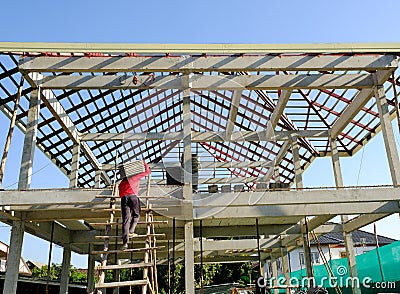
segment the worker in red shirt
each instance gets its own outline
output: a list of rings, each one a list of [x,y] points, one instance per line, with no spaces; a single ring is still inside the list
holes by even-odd
[[[128,178],[126,177],[123,178],[119,185],[119,193],[121,200],[121,207],[123,223],[122,230],[122,236],[123,242],[122,249],[124,250],[128,248],[129,237],[132,237],[136,235],[134,232],[140,216],[140,201],[138,197],[139,183],[142,178],[150,174],[150,169],[145,161],[143,161],[145,168],[145,172],[137,174]]]

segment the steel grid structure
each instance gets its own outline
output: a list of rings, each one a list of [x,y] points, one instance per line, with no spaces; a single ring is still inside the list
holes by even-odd
[[[390,122],[396,115],[397,96],[399,92],[398,44],[353,44],[273,46],[269,45],[125,45],[87,44],[0,43],[0,109],[11,118],[22,75],[24,79],[16,124],[24,133],[32,127],[32,100],[39,94],[36,144],[62,172],[70,177],[73,189],[12,191],[0,192],[1,220],[10,223],[24,220],[25,230],[46,239],[50,238],[50,223],[56,220],[55,243],[70,244],[73,251],[88,253],[88,243],[98,246],[102,243],[94,238],[100,229],[97,223],[106,217],[100,210],[108,205],[95,195],[109,195],[116,163],[142,158],[150,162],[153,169],[152,191],[154,195],[172,195],[172,199],[160,200],[154,205],[168,207],[168,212],[160,212],[160,219],[177,218],[177,238],[182,244],[177,246],[177,257],[199,262],[199,221],[202,220],[204,242],[204,262],[253,260],[257,240],[224,240],[228,237],[254,236],[254,219],[258,218],[263,237],[261,247],[262,258],[274,258],[282,254],[282,245],[289,250],[304,242],[304,216],[314,216],[306,226],[318,234],[331,231],[342,231],[351,236],[351,231],[398,211],[399,162]],[[352,156],[383,129],[393,185],[389,187],[343,187],[338,156]],[[336,183],[335,189],[303,189],[301,175],[315,157],[332,156]],[[182,187],[166,186],[166,167],[182,165],[186,173],[193,168],[188,162],[191,154],[197,154],[199,161],[198,189],[192,194],[191,179],[185,174]],[[240,192],[207,193],[207,185],[220,186],[241,184]],[[269,191],[265,185],[274,181],[296,186],[296,191]],[[343,225],[322,225],[334,216],[356,214],[358,218],[343,221]],[[20,175],[21,189],[29,189],[29,181]],[[191,293],[191,273],[187,271],[187,293]],[[171,226],[163,231],[171,238]],[[159,258],[166,258],[167,252],[161,252]]]
[[[180,90],[154,90],[150,89],[128,90],[123,88],[115,90],[53,90],[54,94],[80,133],[133,132],[162,132],[174,130],[179,131],[179,117],[181,113],[177,101]],[[331,128],[358,93],[357,89],[307,89],[294,90],[276,127],[276,131],[309,130],[326,130]],[[192,130],[203,131],[224,131],[229,110],[232,91],[196,91],[192,97],[193,123]],[[37,145],[66,174],[70,173],[71,156],[67,151],[72,147],[72,142],[46,105],[42,102],[38,134]],[[239,131],[261,130],[266,126],[278,99],[278,92],[274,90],[243,90],[234,127]],[[370,100],[338,135],[339,150],[343,156],[352,155],[379,131],[379,118],[375,103]],[[1,81],[1,107],[4,113],[10,115],[16,95],[21,74],[18,68],[18,55],[4,54],[0,66],[3,71],[0,75]],[[232,148],[243,143],[221,143],[219,148],[228,148],[232,153],[233,158],[245,157],[249,160],[260,160],[257,154],[270,159],[276,154],[270,144],[245,143],[239,152]],[[311,137],[300,140],[303,170],[315,157],[328,155],[329,149],[328,138]],[[121,147],[120,142],[88,142],[89,147],[101,164],[112,164],[117,151]],[[149,142],[134,142],[136,146],[149,145],[144,148],[138,148],[124,160],[136,158],[141,154],[150,161],[160,160],[164,144],[159,142],[150,146]],[[81,164],[82,169],[79,179],[81,187],[94,186],[94,172],[97,167],[86,157]],[[28,110],[29,94],[33,88],[26,82],[17,118],[19,127],[24,131]],[[293,166],[286,168],[291,157],[289,152],[280,165],[284,181],[293,182]],[[390,78],[384,84],[391,113],[394,114],[395,101],[393,91],[394,81]],[[283,71],[278,73],[282,74],[298,75],[299,71]],[[152,74],[156,76],[164,73],[142,73],[146,77]],[[397,87],[399,77],[396,70],[395,80]],[[139,116],[141,119],[133,123]],[[343,56],[335,54],[336,58]]]

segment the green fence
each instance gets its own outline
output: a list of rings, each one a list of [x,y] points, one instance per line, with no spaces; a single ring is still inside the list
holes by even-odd
[[[361,287],[362,293],[400,293],[400,241],[396,241],[391,244],[375,249],[363,254],[356,256],[356,261],[358,272],[358,280],[351,280],[347,262],[347,258],[337,259],[328,261],[335,278],[330,278],[325,266],[323,265],[314,266],[315,284],[327,288],[330,293],[336,293],[334,287],[335,284],[339,285],[343,294],[351,293],[351,286]],[[294,284],[298,281],[300,285],[307,284],[305,268],[291,273],[291,283]],[[283,274],[279,278],[283,279]]]

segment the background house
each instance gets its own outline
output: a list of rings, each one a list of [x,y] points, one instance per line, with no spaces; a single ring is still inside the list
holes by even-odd
[[[339,232],[332,232],[318,237],[318,241],[321,246],[321,250],[327,261],[346,257],[346,251],[344,241],[343,234]],[[363,254],[377,247],[375,234],[359,230],[357,230],[352,233],[355,255]],[[305,261],[303,248],[299,247],[289,253],[289,257],[290,271],[293,272],[305,268]],[[311,246],[310,248],[313,265],[318,265],[323,264],[323,260],[320,255],[317,244],[314,240],[310,240]],[[396,241],[397,240],[385,236],[377,235],[378,242],[379,246],[383,246]],[[265,273],[268,278],[272,275],[271,261],[267,261],[265,265]],[[278,275],[283,274],[281,258],[277,260],[278,269]]]
[[[5,272],[6,270],[8,254],[9,250],[9,246],[6,244],[0,241],[0,272]],[[27,264],[23,258],[21,256],[20,260],[19,273],[22,274],[31,276],[32,274]]]

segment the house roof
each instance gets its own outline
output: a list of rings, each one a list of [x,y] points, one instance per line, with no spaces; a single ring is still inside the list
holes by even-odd
[[[32,266],[39,268],[39,269],[46,265],[46,264],[36,261],[30,260],[28,260],[27,263],[29,267],[33,267]]]
[[[371,245],[375,246],[376,244],[375,238],[374,234],[361,230],[357,230],[352,232],[352,238],[355,245]],[[344,244],[344,238],[342,233],[338,232],[333,232],[318,237],[319,244]],[[378,235],[378,239],[379,245],[386,245],[391,243],[397,241],[397,240],[384,236]],[[312,239],[311,244],[316,244]]]
[[[133,44],[129,45],[25,43],[0,43],[0,109],[6,116],[11,117],[20,83],[22,83],[22,97],[18,108],[17,125],[23,132],[26,128],[30,96],[35,87],[27,81],[21,80],[21,67],[33,58],[64,58],[69,65],[68,60],[77,58],[81,61],[99,62],[128,56],[130,61],[142,59],[169,63],[175,60],[197,60],[209,62],[213,59],[222,60],[199,74],[201,78],[214,77],[248,79],[252,72],[246,65],[232,71],[218,68],[224,64],[257,58],[269,60],[299,58],[300,64],[295,61],[293,70],[272,71],[274,78],[281,78],[288,75],[335,74],[342,76],[357,74],[371,75],[369,71],[362,67],[348,70],[339,66],[338,71],[332,64],[344,64],[347,59],[367,58],[384,59],[396,48],[397,53],[398,44],[376,44],[288,45],[176,45]],[[47,92],[56,98],[57,106],[48,104],[46,99],[41,103],[36,145],[66,174],[71,173],[72,147],[78,137],[68,131],[71,126],[78,134],[113,133],[178,133],[182,131],[182,90],[173,88],[146,88],[130,89],[127,84],[125,88],[111,89],[55,89]],[[349,118],[341,116],[361,92],[361,88],[338,89],[332,88],[295,88],[284,107],[275,128],[277,132],[307,131],[318,132],[337,127]],[[94,187],[94,176],[97,170],[102,169],[103,186],[109,184],[113,174],[113,170],[108,170],[103,166],[115,164],[117,159],[121,162],[142,158],[154,163],[178,158],[183,149],[183,144],[177,140],[133,140],[119,141],[84,141],[79,172],[79,187]],[[227,161],[276,161],[282,182],[291,183],[295,177],[289,145],[281,142],[249,141],[218,142],[204,142],[200,140],[195,143],[204,160]],[[204,89],[200,87],[191,91],[192,130],[203,134],[209,132],[220,133],[225,131],[232,102],[236,99],[234,89]],[[280,90],[251,88],[242,90],[233,129],[242,132],[257,131],[262,132],[273,114],[280,113],[278,105]],[[353,155],[380,130],[378,110],[374,99],[368,99],[366,103],[338,134],[338,148],[342,155]],[[305,170],[314,158],[327,154],[330,150],[327,138],[316,136],[299,139],[301,167]],[[158,68],[119,74],[123,77],[143,79],[161,79],[182,78],[178,62],[177,69]],[[50,78],[82,75],[83,79],[108,78],[109,72],[84,72],[60,73],[54,68],[46,68],[37,72]],[[383,81],[391,115],[395,113],[395,96],[392,89],[400,85],[399,78],[400,70],[396,69],[393,76]],[[246,177],[264,177],[269,171],[268,166],[227,169],[229,175]],[[323,57],[336,60],[326,69],[314,71],[303,65],[306,60],[319,59]],[[55,109],[61,112],[54,116]],[[269,70],[260,72],[272,74]],[[397,55],[392,53],[393,58],[397,59]],[[123,153],[117,158],[117,152]]]

